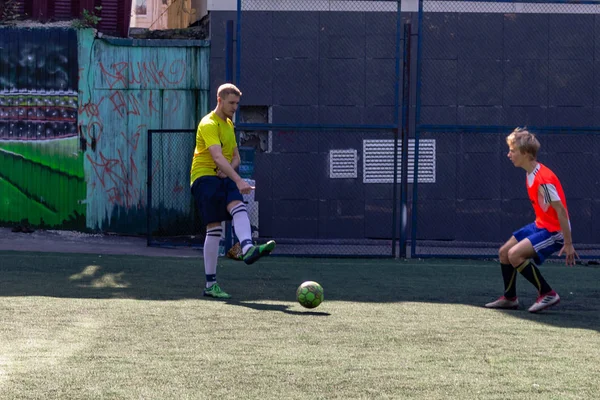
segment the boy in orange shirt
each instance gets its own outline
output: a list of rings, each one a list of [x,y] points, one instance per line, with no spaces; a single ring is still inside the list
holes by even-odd
[[[505,290],[504,295],[495,301],[484,305],[488,308],[517,309],[519,304],[516,292],[516,272],[519,272],[538,289],[538,299],[528,310],[533,313],[538,312],[559,303],[560,297],[549,285],[542,276],[538,268],[546,258],[559,250],[559,256],[566,254],[566,265],[571,266],[575,265],[576,252],[573,246],[570,224],[565,196],[561,183],[554,173],[536,159],[540,144],[535,136],[525,129],[517,128],[506,138],[509,149],[508,156],[515,166],[527,170],[526,181],[529,198],[533,206],[536,217],[534,222],[513,233],[512,237],[500,248],[499,254]]]

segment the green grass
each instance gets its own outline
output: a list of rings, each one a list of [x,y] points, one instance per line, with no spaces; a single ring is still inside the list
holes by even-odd
[[[480,306],[498,295],[501,288],[500,268],[494,262],[293,259],[271,257],[250,267],[227,259],[219,270],[219,283],[235,297],[230,301],[216,301],[200,297],[204,279],[200,259],[0,252],[0,398],[15,399],[202,399],[207,398],[286,399],[324,398],[333,399],[592,399],[600,392],[600,344],[599,293],[600,269],[589,267],[568,268],[560,264],[546,264],[541,271],[564,299],[558,307],[536,316],[524,310],[535,298],[534,289],[522,278],[517,284],[523,307],[517,311],[486,310]],[[294,301],[296,287],[304,280],[317,280],[325,289],[325,303],[313,310],[305,310]]]

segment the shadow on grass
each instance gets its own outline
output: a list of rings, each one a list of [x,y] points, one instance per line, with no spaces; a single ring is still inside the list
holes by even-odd
[[[228,304],[248,308],[255,310],[264,311],[272,311],[281,312],[292,315],[319,316],[330,316],[331,314],[326,312],[312,311],[301,311],[291,310],[289,306],[276,304],[255,303],[251,302],[238,301],[229,299],[225,302]]]
[[[251,266],[231,260],[224,260],[218,270],[218,279],[223,288],[235,297],[228,304],[260,310],[307,315],[328,315],[319,311],[297,311],[289,309],[285,304],[265,304],[261,301],[294,303],[296,287],[308,279],[321,283],[325,291],[325,305],[330,301],[377,303],[417,302],[439,304],[453,304],[479,307],[502,294],[502,280],[498,264],[491,261],[457,260],[406,260],[318,259],[271,257]],[[14,296],[41,296],[65,298],[132,299],[169,301],[176,300],[203,299],[204,273],[201,259],[75,254],[0,252],[0,298]],[[557,263],[546,263],[541,270],[548,281],[561,295],[562,301],[558,306],[538,314],[527,313],[527,308],[535,301],[536,293],[531,284],[519,277],[516,285],[522,308],[516,311],[484,310],[490,313],[505,312],[514,317],[562,327],[600,330],[600,268],[591,265],[569,268]]]

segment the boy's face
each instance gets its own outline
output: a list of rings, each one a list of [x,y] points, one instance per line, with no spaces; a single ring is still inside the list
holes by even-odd
[[[512,162],[515,167],[524,167],[529,160],[530,162],[530,156],[527,154],[523,153],[513,144],[509,144],[509,151],[507,155],[508,157]]]
[[[240,101],[240,97],[234,94],[229,94],[223,98],[218,98],[219,105],[224,115],[229,119],[233,119],[233,116],[237,109]]]

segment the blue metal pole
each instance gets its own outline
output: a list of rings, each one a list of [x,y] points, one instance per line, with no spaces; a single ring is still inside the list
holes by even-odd
[[[404,43],[403,84],[402,107],[402,144],[401,195],[401,213],[400,236],[400,252],[399,256],[406,259],[407,222],[408,212],[407,202],[408,194],[408,177],[409,125],[410,91],[411,37],[412,31],[410,22],[404,25]],[[413,185],[413,190],[416,186],[416,181]],[[417,159],[415,154],[415,161]]]
[[[394,125],[397,127],[394,130],[394,159],[393,166],[394,170],[393,177],[392,215],[392,257],[396,258],[397,226],[397,212],[398,206],[397,201],[398,175],[397,171],[398,163],[398,144],[400,127],[398,126],[400,109],[399,101],[400,81],[401,77],[400,72],[400,49],[401,37],[400,33],[401,29],[401,2],[397,1],[396,26],[396,35],[395,58],[395,71],[396,79],[394,87]]]
[[[236,38],[236,70],[235,83],[238,88],[240,84],[241,66],[241,33],[242,11],[242,0],[237,0],[237,15]],[[238,121],[236,116],[236,123]]]
[[[233,81],[233,44],[234,40],[233,31],[233,20],[228,20],[226,23],[226,40],[225,63],[226,67],[225,76],[225,81],[229,83]]]
[[[147,229],[147,246],[151,246],[152,242],[151,223],[151,217],[152,213],[151,209],[152,203],[152,145],[152,138],[153,130],[149,129],[147,133],[147,203],[146,207]]]
[[[234,34],[233,32],[234,20],[227,20],[226,25],[226,48],[225,61],[226,67],[225,80],[228,84],[234,81],[233,73],[234,69],[233,64],[234,54],[233,50]],[[232,223],[228,221],[224,225],[225,232],[224,233],[224,243],[220,243],[219,255],[225,255],[233,245]],[[238,20],[238,33],[239,31],[239,18]],[[239,56],[237,60],[239,68]],[[236,133],[236,140],[238,139],[238,135]],[[221,250],[221,246],[223,246],[223,250]],[[239,37],[237,42],[239,43]],[[236,120],[237,118],[237,112],[236,114]],[[239,77],[239,72],[237,76]]]
[[[413,194],[411,222],[412,222],[411,237],[411,256],[415,257],[416,251],[416,242],[417,238],[416,234],[417,228],[417,223],[418,187],[418,154],[420,131],[421,96],[421,77],[422,63],[423,19],[423,0],[419,0],[418,28],[416,72],[416,99],[415,122],[414,170],[414,175]]]

